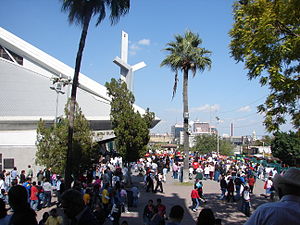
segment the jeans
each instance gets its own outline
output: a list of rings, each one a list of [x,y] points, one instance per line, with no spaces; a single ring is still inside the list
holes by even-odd
[[[250,215],[250,202],[248,201],[243,200],[242,204],[242,208],[241,210],[248,218]]]
[[[31,200],[30,205],[33,210],[36,211],[38,206],[38,200]]]
[[[133,207],[137,207],[138,203],[138,197],[136,196],[137,197],[133,197]]]
[[[221,192],[222,191],[220,199],[223,200],[225,199],[226,190],[228,189],[225,188],[221,188]]]
[[[240,192],[241,186],[239,185],[235,185],[236,189],[236,198],[237,200],[240,199]]]
[[[51,199],[52,195],[51,197],[51,191],[45,191],[44,194],[44,198],[43,207],[47,207],[45,206],[50,207],[51,205]]]
[[[199,206],[199,200],[196,198],[192,198],[192,204],[193,202],[192,209],[197,209]]]

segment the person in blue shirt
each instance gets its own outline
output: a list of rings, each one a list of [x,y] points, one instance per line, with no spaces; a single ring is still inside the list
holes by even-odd
[[[276,191],[280,199],[280,201],[272,203],[267,203],[262,205],[258,208],[256,210],[245,224],[246,225],[257,225],[268,224],[277,225],[288,224],[299,225],[300,223],[300,170],[295,168],[289,168],[283,175],[279,174],[276,174],[273,180],[273,184]]]

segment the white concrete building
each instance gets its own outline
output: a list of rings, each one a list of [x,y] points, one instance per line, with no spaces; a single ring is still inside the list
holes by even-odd
[[[0,169],[6,169],[10,170],[13,166],[17,166],[19,170],[26,169],[28,164],[34,165],[36,148],[35,144],[37,123],[41,117],[48,124],[53,124],[55,117],[64,115],[64,108],[71,91],[71,84],[67,85],[60,90],[66,94],[59,94],[55,91],[50,89],[53,78],[62,78],[68,80],[72,80],[74,72],[72,68],[28,43],[4,29],[0,27]],[[86,76],[80,73],[79,78],[79,84],[77,94],[77,101],[83,113],[90,123],[93,130],[102,133],[102,140],[110,139],[114,137],[110,119],[110,100],[105,87]],[[134,104],[134,108],[142,114],[146,111]],[[155,118],[153,127],[159,122],[159,118]]]

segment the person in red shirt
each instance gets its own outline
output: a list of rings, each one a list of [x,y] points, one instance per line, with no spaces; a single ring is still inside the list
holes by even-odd
[[[159,197],[157,200],[157,203],[156,207],[158,211],[158,213],[164,222],[166,211],[166,206],[162,204],[162,201]]]
[[[198,190],[196,187],[192,190],[191,195],[192,200],[193,206],[192,204],[192,209],[194,212],[198,210],[197,209],[199,206],[199,201],[200,197],[198,191]]]
[[[198,169],[199,167],[199,162],[198,161],[194,161],[192,165],[193,165],[193,167],[194,171]]]
[[[36,211],[37,210],[38,202],[39,198],[38,200],[39,190],[37,186],[36,187],[36,183],[35,180],[32,184],[32,186],[30,190],[30,204],[32,209]]]
[[[248,192],[253,193],[253,191],[254,185],[256,181],[253,175],[251,175],[248,180],[248,183],[250,191]]]

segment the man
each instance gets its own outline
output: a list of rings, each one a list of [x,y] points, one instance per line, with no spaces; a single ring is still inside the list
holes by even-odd
[[[184,210],[181,205],[176,205],[172,207],[169,215],[169,221],[171,221],[166,224],[168,225],[180,225],[181,222],[183,218],[184,214]]]
[[[44,191],[44,199],[42,207],[44,208],[45,207],[50,207],[51,205],[52,188],[52,186],[49,181],[45,178],[44,177],[44,182],[42,186],[42,187]]]
[[[157,204],[156,206],[158,213],[162,219],[163,222],[165,220],[166,208],[166,207],[163,203],[162,205],[162,201],[159,197],[157,200]]]
[[[28,164],[28,168],[26,172],[26,177],[28,178],[32,178],[33,176],[33,171],[30,164],[29,166]]]
[[[36,185],[36,182],[35,181],[33,182],[32,183],[30,194],[30,203],[31,207],[34,211],[38,211],[37,210],[39,199],[38,197],[39,191]]]
[[[245,225],[253,225],[268,224],[277,225],[286,224],[295,225],[300,224],[300,170],[295,168],[289,168],[283,175],[277,174],[274,178],[274,185],[275,189],[278,194],[280,201],[273,203],[267,203],[260,206],[253,214],[250,218]]]
[[[86,207],[84,203],[82,194],[78,191],[73,189],[69,189],[63,193],[61,197],[62,203],[62,207],[64,211],[64,213],[68,219],[68,224],[73,225],[98,225],[98,223],[94,215],[90,212],[89,207]]]
[[[156,186],[154,191],[156,194],[158,187],[160,188],[160,192],[163,193],[163,189],[162,180],[163,177],[161,173],[158,173],[155,177],[156,182]]]
[[[8,193],[9,204],[11,207],[13,211],[13,213],[9,224],[14,225],[38,225],[38,223],[36,219],[36,214],[34,210],[30,208],[30,206],[28,202],[28,196],[26,188],[24,186],[16,185],[12,187],[11,187]]]

